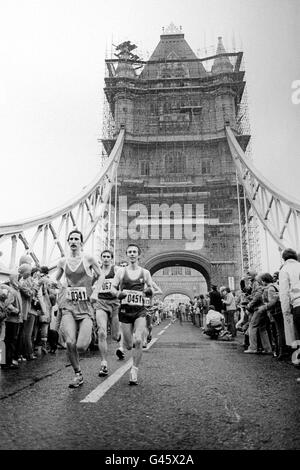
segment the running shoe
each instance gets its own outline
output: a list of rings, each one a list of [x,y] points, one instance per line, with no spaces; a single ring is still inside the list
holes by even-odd
[[[13,363],[9,365],[9,369],[19,369],[19,365]]]
[[[255,350],[248,349],[244,351],[244,353],[255,354],[259,353],[257,352],[259,351]]]
[[[152,339],[152,335],[150,332],[147,336],[147,343],[150,343]]]
[[[77,388],[83,384],[83,377],[81,372],[76,372],[72,382],[69,384],[69,388]]]
[[[108,370],[107,365],[103,364],[105,365],[101,365],[100,370],[98,375],[100,376],[98,377],[103,377],[108,375]]]
[[[129,386],[130,385],[138,385],[137,376],[137,371],[135,369],[131,369],[130,374]]]
[[[18,357],[18,362],[27,362],[26,358],[21,355],[21,356]]]
[[[116,354],[119,359],[120,360],[124,360],[125,356],[125,354],[119,347],[116,351]]]

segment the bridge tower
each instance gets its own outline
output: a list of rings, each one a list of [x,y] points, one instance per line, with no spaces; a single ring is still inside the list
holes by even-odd
[[[137,242],[142,248],[141,264],[149,268],[153,273],[160,269],[175,265],[188,266],[202,273],[207,283],[225,284],[237,288],[241,276],[244,259],[241,228],[241,217],[243,213],[242,192],[236,178],[236,172],[226,137],[225,126],[229,124],[242,148],[246,149],[250,136],[242,133],[238,122],[240,106],[245,84],[244,73],[241,69],[242,52],[227,53],[220,36],[218,40],[215,55],[199,59],[187,43],[183,31],[172,24],[164,30],[159,42],[149,60],[145,62],[133,53],[137,46],[128,41],[117,46],[114,58],[106,59],[107,72],[104,91],[113,125],[102,141],[108,153],[121,127],[125,127],[126,132],[124,145],[118,171],[117,201],[112,201],[117,208],[116,245],[116,261],[123,259],[126,246],[131,241]]]

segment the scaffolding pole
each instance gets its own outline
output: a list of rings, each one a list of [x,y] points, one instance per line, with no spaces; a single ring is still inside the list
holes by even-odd
[[[241,264],[242,270],[241,277],[243,276],[244,270],[243,250],[242,241],[242,232],[241,215],[240,211],[241,209],[240,200],[239,189],[239,185],[237,173],[236,171],[236,182],[237,192],[238,208],[239,224],[240,242],[241,260]]]
[[[117,231],[117,207],[118,209],[117,195],[118,191],[117,190],[117,174],[116,172],[115,183],[115,200],[114,219],[114,244],[113,248],[114,260],[115,260],[116,249]]]

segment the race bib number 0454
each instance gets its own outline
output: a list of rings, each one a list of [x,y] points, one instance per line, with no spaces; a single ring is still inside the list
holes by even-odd
[[[84,301],[88,300],[88,299],[85,287],[67,287],[67,299],[72,301],[75,302]]]
[[[123,301],[122,299],[122,304],[130,305],[135,306],[143,306],[144,304],[144,300],[143,302],[144,296],[143,292],[139,291],[129,290],[124,290],[123,292],[127,294]]]

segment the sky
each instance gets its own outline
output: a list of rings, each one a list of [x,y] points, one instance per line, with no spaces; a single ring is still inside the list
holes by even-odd
[[[99,170],[101,147],[98,140],[102,133],[102,116],[105,55],[113,45],[129,39],[136,44],[146,60],[158,44],[162,29],[172,22],[182,27],[186,40],[195,52],[217,45],[217,37],[222,36],[226,47],[244,51],[250,123],[252,136],[252,154],[255,165],[278,188],[300,200],[299,170],[300,166],[300,105],[292,102],[292,83],[300,79],[300,43],[299,38],[300,4],[298,0],[183,0],[115,0],[111,2],[96,0],[0,0],[0,137],[1,178],[0,193],[1,199],[0,224],[37,215],[62,205],[75,196],[93,179]]]

